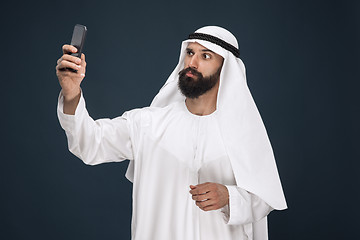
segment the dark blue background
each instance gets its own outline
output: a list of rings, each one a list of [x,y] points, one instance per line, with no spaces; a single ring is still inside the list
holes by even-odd
[[[88,29],[85,51],[87,58],[87,74],[82,86],[92,118],[115,117],[132,108],[147,106],[177,64],[181,42],[188,34],[205,25],[220,25],[231,31],[239,41],[241,57],[247,68],[248,83],[266,125],[274,150],[289,209],[285,211],[272,212],[269,217],[269,239],[354,239],[359,221],[359,139],[359,101],[358,97],[359,79],[359,1],[223,1],[195,2],[109,1],[80,1],[60,2],[14,1],[2,4],[1,25],[1,143],[0,190],[1,239],[130,239],[131,207],[131,183],[124,178],[127,162],[105,164],[93,167],[85,165],[68,151],[65,134],[59,125],[56,114],[57,97],[60,89],[55,73],[56,60],[61,56],[61,46],[70,41],[73,27],[76,23],[87,25]]]

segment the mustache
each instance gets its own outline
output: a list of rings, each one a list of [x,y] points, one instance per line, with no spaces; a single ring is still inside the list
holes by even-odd
[[[197,78],[201,78],[203,77],[202,74],[195,69],[190,67],[186,68],[182,70],[179,72],[179,76],[184,76],[186,73],[191,72],[193,75],[199,77]]]

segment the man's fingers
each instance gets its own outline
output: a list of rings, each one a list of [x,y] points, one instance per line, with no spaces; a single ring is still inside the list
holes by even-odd
[[[204,194],[210,191],[211,190],[211,186],[210,188],[211,185],[206,185],[201,184],[197,185],[195,189],[190,190],[190,192],[192,195],[203,194]]]
[[[64,54],[60,59],[69,61],[80,65],[82,63],[82,59],[81,59],[78,57],[73,56],[68,54]]]
[[[77,57],[66,54],[65,53],[62,57],[57,60],[57,65],[61,65],[63,61],[71,62],[75,64],[80,66],[84,65],[85,67],[85,65],[81,59]]]
[[[196,201],[196,205],[200,208],[202,209],[212,206],[216,204],[216,201],[212,200],[207,200],[205,201]]]
[[[66,45],[63,45],[62,49],[64,54],[75,53],[77,52],[77,48],[71,45],[64,44]]]
[[[62,60],[56,67],[58,70],[66,68],[71,68],[75,70],[80,70],[82,66],[80,65],[78,65],[72,62],[70,62],[66,60]]]
[[[81,66],[85,68],[86,67],[85,54],[82,53],[80,61],[81,61],[80,64]]]
[[[206,183],[200,184],[195,186],[189,191],[192,195],[192,199],[195,200],[195,204],[201,209],[205,211],[215,210],[220,208],[228,204],[228,194],[226,186],[220,184],[208,182]]]
[[[190,192],[190,194],[194,195],[198,195],[205,194],[209,192],[207,189],[196,189],[188,191]]]
[[[190,194],[193,195],[205,194],[209,192],[209,189],[201,189],[195,188],[197,189],[190,190]]]
[[[81,58],[81,67],[79,71],[80,75],[83,77],[85,76],[86,68],[85,54],[82,53]]]
[[[198,201],[202,201],[207,199],[211,199],[213,198],[213,194],[210,192],[209,192],[205,194],[200,194],[194,195],[193,194],[192,199]]]

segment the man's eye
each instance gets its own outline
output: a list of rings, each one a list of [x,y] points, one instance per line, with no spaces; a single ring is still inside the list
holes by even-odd
[[[208,54],[203,54],[203,58],[206,59],[210,59],[212,57]]]
[[[187,51],[187,55],[192,56],[193,54],[193,52],[191,51]]]

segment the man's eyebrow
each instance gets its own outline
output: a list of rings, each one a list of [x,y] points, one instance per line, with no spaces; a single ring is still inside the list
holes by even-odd
[[[214,53],[212,50],[208,49],[201,49],[202,52],[209,52]],[[186,48],[186,51],[192,51],[193,53],[193,49],[191,48]]]
[[[208,49],[202,49],[203,52],[209,52],[214,53],[212,50]]]

